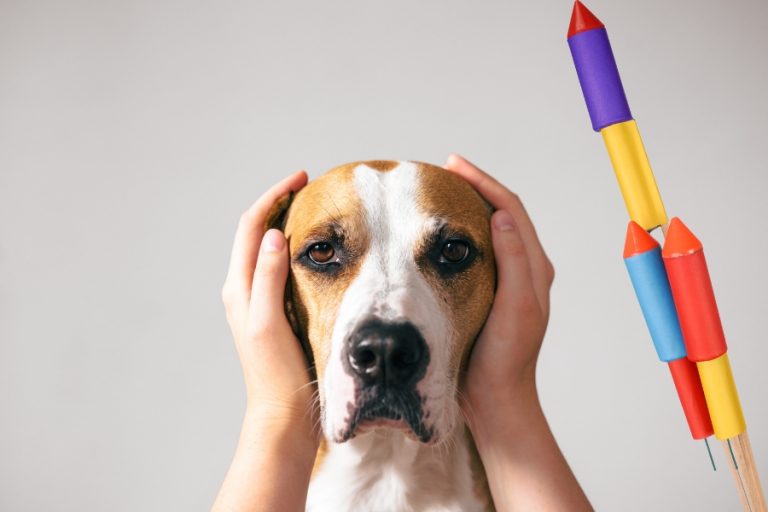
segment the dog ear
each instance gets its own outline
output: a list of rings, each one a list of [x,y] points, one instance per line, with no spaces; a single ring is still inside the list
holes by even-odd
[[[494,212],[495,214],[496,209],[493,205],[484,198],[482,198],[485,205],[488,211],[489,211],[489,215],[492,215]]]
[[[287,215],[295,194],[294,192],[290,192],[277,200],[270,209],[267,214],[265,222],[265,231],[269,229],[275,229],[284,230]]]

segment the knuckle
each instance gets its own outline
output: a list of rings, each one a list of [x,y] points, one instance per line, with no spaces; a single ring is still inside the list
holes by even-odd
[[[510,204],[513,208],[518,208],[522,206],[522,201],[519,195],[518,194],[507,189],[508,197]]]
[[[269,322],[248,322],[245,333],[249,340],[263,340],[272,338],[275,334],[274,329]]]
[[[221,294],[221,299],[225,306],[229,306],[233,301],[233,293],[230,285],[226,284],[222,287]]]
[[[518,312],[524,315],[529,318],[536,314],[538,314],[539,308],[538,302],[534,296],[530,294],[522,294],[515,302],[515,307]]]
[[[278,279],[290,264],[289,260],[287,255],[276,252],[268,252],[260,255],[256,265],[255,272],[260,279],[272,280],[270,279]]]
[[[279,267],[279,261],[275,258],[271,257],[271,255],[261,255],[254,271],[257,278],[261,281],[267,280],[274,277]]]
[[[249,209],[243,212],[240,216],[239,221],[239,225],[242,226],[250,224],[253,220],[254,214],[253,215],[253,210],[254,209],[250,208]]]
[[[526,249],[522,242],[519,238],[515,237],[510,237],[511,239],[505,244],[504,251],[505,255],[514,258],[521,258],[527,256]]]
[[[546,273],[547,281],[550,285],[553,283],[556,274],[555,269],[551,261],[547,260],[546,263]]]
[[[265,328],[262,324],[252,321],[248,321],[244,333],[249,340],[254,340],[263,338],[265,332]]]
[[[240,217],[240,221],[241,225],[250,225],[259,222],[264,215],[264,208],[265,204],[264,199],[264,195],[254,203],[242,213]]]
[[[230,283],[225,283],[221,291],[221,298],[224,305],[227,310],[232,308],[247,295],[247,290],[240,289]]]

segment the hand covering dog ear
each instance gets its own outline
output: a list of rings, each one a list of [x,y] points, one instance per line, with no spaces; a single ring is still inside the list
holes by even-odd
[[[286,316],[294,333],[300,341],[312,374],[311,378],[316,379],[313,368],[313,357],[309,343],[305,333],[307,331],[301,329],[298,316],[296,312],[296,305],[293,299],[292,281],[290,270],[289,271],[284,293],[284,304]],[[284,231],[286,221],[295,196],[295,192],[291,192],[279,198],[270,209],[267,214],[264,226],[265,232],[270,229],[276,229]],[[287,241],[290,247],[290,240]]]

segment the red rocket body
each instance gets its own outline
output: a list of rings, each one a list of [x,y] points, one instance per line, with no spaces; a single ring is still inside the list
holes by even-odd
[[[693,439],[705,439],[714,433],[699,374],[695,363],[684,357],[668,363],[669,368]]]
[[[691,361],[700,362],[714,359],[724,354],[728,350],[705,258],[702,244],[678,218],[673,218],[669,227],[662,255],[669,279],[688,357]]]

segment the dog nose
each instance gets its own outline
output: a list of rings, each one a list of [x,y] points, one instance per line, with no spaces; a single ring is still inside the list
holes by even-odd
[[[394,323],[377,320],[369,320],[360,326],[350,339],[348,355],[349,364],[354,374],[360,378],[365,386],[380,384],[391,387],[407,387],[415,384],[425,372],[429,357],[427,346],[418,329],[409,322]]]

